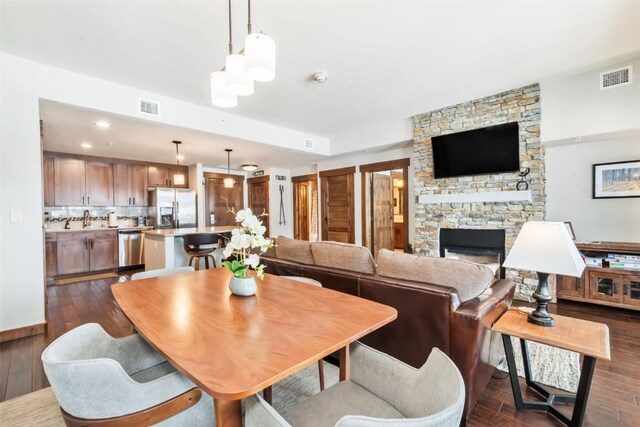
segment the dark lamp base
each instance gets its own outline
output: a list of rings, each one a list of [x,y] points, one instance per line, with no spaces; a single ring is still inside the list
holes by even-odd
[[[551,327],[555,326],[555,321],[551,316],[545,317],[538,317],[534,315],[532,313],[528,315],[528,322],[541,326],[546,327]]]
[[[547,311],[547,305],[552,299],[548,291],[548,282],[547,282],[549,274],[539,272],[537,273],[539,281],[538,286],[533,295],[534,300],[537,302],[537,306],[535,310],[528,315],[528,322],[545,327],[551,327],[555,326],[555,321],[549,314]]]

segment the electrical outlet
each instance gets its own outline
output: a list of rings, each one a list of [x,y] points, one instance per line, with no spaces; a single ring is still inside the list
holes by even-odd
[[[20,209],[10,210],[10,221],[13,223],[17,223],[22,222],[22,213]]]

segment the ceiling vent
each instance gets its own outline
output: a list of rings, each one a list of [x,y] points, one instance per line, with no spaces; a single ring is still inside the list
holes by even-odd
[[[304,144],[305,149],[310,150],[314,150],[314,143],[312,139],[306,138],[305,137]]]
[[[159,116],[159,104],[148,100],[143,99],[139,99],[139,111],[142,113],[148,114],[150,115]]]
[[[632,83],[632,65],[628,65],[617,69],[607,71],[600,74],[600,90],[609,89],[614,87],[618,87],[628,85]]]

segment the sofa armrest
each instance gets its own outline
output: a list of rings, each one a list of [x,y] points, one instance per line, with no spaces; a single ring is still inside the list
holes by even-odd
[[[496,282],[477,297],[459,306],[453,313],[456,316],[461,316],[477,318],[483,318],[497,306],[503,302],[507,302],[507,309],[511,304],[515,290],[515,284],[512,280],[501,279]]]

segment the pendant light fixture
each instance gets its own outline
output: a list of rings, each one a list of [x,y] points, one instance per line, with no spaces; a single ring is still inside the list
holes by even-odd
[[[223,180],[224,186],[226,188],[233,188],[235,183],[234,179],[231,177],[230,172],[230,153],[234,150],[230,149],[226,149],[224,150],[227,152],[228,158],[227,176],[228,177]]]
[[[174,186],[175,185],[184,185],[185,183],[185,177],[183,173],[177,172],[175,173],[174,173],[172,178]],[[171,143],[175,144],[176,150],[176,162],[179,167],[180,164],[180,160],[184,158],[179,153],[179,147],[182,143],[181,141],[175,140]]]
[[[266,82],[275,79],[275,40],[263,33],[252,33],[251,12],[251,0],[248,0],[248,34],[245,40],[245,48],[235,55],[233,51],[232,28],[231,0],[228,0],[229,32],[229,53],[225,61],[225,67],[221,70],[211,74],[210,80],[212,104],[224,108],[236,107],[237,103],[237,96],[248,96],[254,94],[254,81]]]

